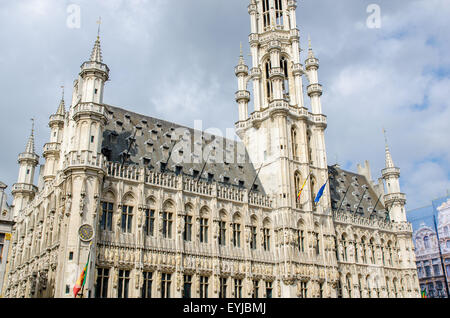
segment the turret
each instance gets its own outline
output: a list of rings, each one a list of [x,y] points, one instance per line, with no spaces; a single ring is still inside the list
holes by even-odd
[[[322,85],[319,84],[318,78],[319,60],[315,56],[312,48],[310,38],[309,43],[308,56],[305,62],[305,66],[307,73],[309,81],[309,85],[307,88],[307,93],[311,100],[311,112],[314,114],[322,114],[321,100],[322,92],[323,92]]]
[[[241,44],[240,55],[239,62],[235,69],[235,73],[238,79],[238,90],[236,93],[236,100],[239,106],[239,121],[245,121],[248,117],[248,104],[250,100],[250,93],[247,89],[248,74],[248,67],[245,63],[242,50],[242,42]]]
[[[49,126],[51,130],[50,141],[44,145],[44,150],[43,155],[46,161],[45,163],[44,170],[43,178],[45,182],[52,181],[55,177],[57,168],[60,157],[61,148],[61,144],[63,139],[64,127],[65,110],[64,95],[64,91],[62,97],[56,113],[50,116],[49,121]]]
[[[14,216],[17,216],[22,209],[33,199],[36,192],[37,192],[37,188],[34,184],[34,179],[35,169],[39,162],[39,156],[35,153],[34,138],[34,120],[32,129],[31,134],[28,140],[25,151],[18,156],[19,170],[19,174],[17,183],[13,185],[12,194],[14,197],[13,203],[14,207]]]
[[[104,127],[107,121],[106,111],[103,102],[104,84],[109,78],[109,69],[107,65],[103,63],[99,36],[97,36],[89,61],[84,62],[81,67],[78,82],[76,82],[74,90],[74,96],[78,96],[78,100],[73,105],[71,112],[71,118],[75,121],[74,142],[71,148],[77,151],[87,151],[94,156],[101,153],[101,141]]]
[[[399,178],[400,176],[400,168],[395,167],[386,139],[385,154],[385,169],[382,170],[382,176],[384,180],[385,184],[386,193],[384,197],[385,204],[388,210],[390,215],[390,219],[395,222],[406,222],[406,213],[404,207],[406,203],[406,198],[405,194],[401,193],[400,190]]]

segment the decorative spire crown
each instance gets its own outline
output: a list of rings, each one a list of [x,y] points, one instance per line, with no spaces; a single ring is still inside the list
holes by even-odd
[[[59,115],[63,115],[64,117],[65,113],[65,109],[64,94],[64,86],[61,86],[62,90],[62,97],[58,108],[56,114]]]
[[[245,61],[244,59],[242,46],[242,42],[240,42],[240,54],[239,61],[239,65],[245,65]]]
[[[386,131],[384,128],[383,131],[385,138],[385,154],[386,168],[391,168],[395,167],[394,164],[392,157],[390,153],[389,147],[388,144]]]
[[[91,54],[90,61],[93,62],[103,63],[101,50],[100,39],[100,34],[101,16],[97,22],[99,24],[97,38],[95,42],[94,47]]]
[[[29,138],[26,146],[25,153],[33,154],[35,153],[34,140],[34,119],[35,118],[31,119],[32,123],[32,127],[31,134]]]
[[[308,35],[308,58],[315,58],[314,53],[312,49],[312,47],[310,35]]]

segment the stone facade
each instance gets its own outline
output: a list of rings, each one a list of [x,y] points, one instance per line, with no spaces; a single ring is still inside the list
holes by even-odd
[[[386,145],[386,168],[381,172],[388,192],[371,180],[369,168],[364,175],[351,173],[327,164],[324,132],[328,124],[321,105],[322,86],[318,82],[319,63],[310,46],[304,68],[300,61],[299,32],[296,25],[296,0],[250,0],[252,69],[246,65],[242,53],[235,71],[238,81],[237,101],[239,121],[235,124],[241,143],[131,112],[103,103],[104,84],[109,78],[109,67],[103,63],[98,37],[89,61],[85,62],[74,85],[72,101],[67,112],[62,100],[56,113],[50,117],[51,139],[44,147],[43,184],[38,190],[29,175],[37,164],[32,135],[26,150],[19,158],[21,168],[18,182],[14,187],[15,224],[6,296],[11,297],[73,297],[72,289],[89,256],[88,277],[82,297],[419,297],[419,286],[416,271],[411,227],[404,216],[405,195],[399,191],[399,174]],[[251,80],[253,84],[254,111],[248,115],[248,105],[251,95],[247,88]],[[307,108],[302,83],[305,78],[309,81]],[[324,194],[317,205],[313,200],[325,182]],[[296,193],[303,189],[299,200]]]

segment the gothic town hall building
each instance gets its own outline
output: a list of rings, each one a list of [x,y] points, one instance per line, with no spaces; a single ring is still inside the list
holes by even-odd
[[[358,168],[358,173],[342,170],[338,165],[328,166],[324,134],[328,122],[321,105],[322,88],[318,76],[319,63],[310,45],[305,62],[301,65],[299,31],[296,24],[297,0],[251,0],[248,8],[251,24],[250,43],[252,60],[251,67],[246,64],[242,52],[235,70],[238,82],[235,130],[241,141],[216,136],[103,103],[105,81],[109,81],[109,67],[103,62],[99,36],[96,41],[89,60],[83,63],[78,77],[74,82],[72,100],[67,109],[63,99],[49,119],[51,135],[43,150],[45,164],[41,166],[39,187],[34,184],[34,173],[40,161],[34,146],[34,132],[30,136],[24,152],[19,155],[19,174],[17,183],[13,185],[14,225],[4,290],[6,297],[74,297],[72,290],[89,257],[86,285],[78,297],[248,298],[253,297],[353,298],[420,297],[416,269],[411,225],[407,223],[404,206],[406,199],[399,186],[400,169],[395,166],[389,148],[385,148],[386,166],[377,182],[372,181],[368,162]],[[317,204],[313,200],[326,181],[325,193]],[[248,106],[251,98],[255,109],[249,114]],[[297,194],[304,184],[300,199]]]

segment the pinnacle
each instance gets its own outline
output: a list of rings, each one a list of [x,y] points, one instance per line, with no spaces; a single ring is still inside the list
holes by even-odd
[[[93,62],[103,63],[102,57],[100,41],[100,37],[98,35],[97,38],[95,42],[94,47],[91,54],[90,61]]]

